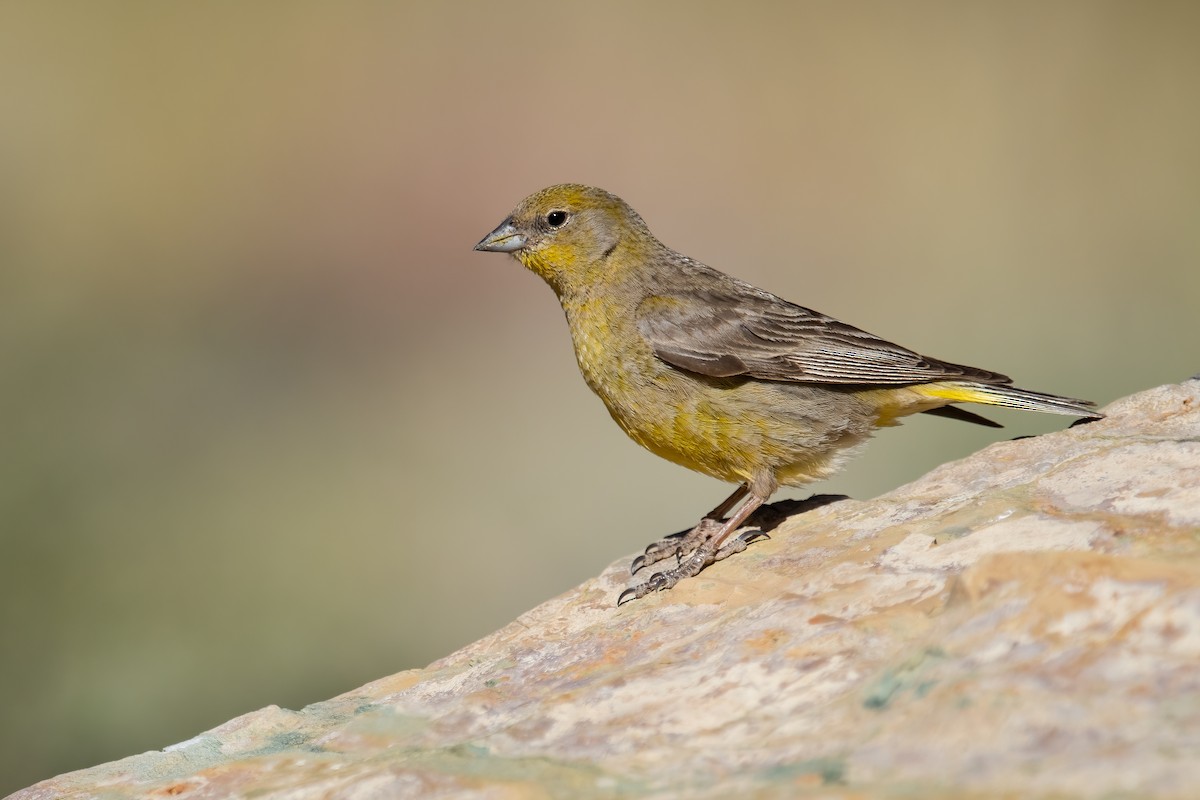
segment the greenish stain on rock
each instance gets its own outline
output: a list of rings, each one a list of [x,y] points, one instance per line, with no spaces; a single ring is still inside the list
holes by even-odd
[[[886,670],[878,679],[867,688],[863,701],[864,708],[879,710],[886,709],[897,696],[906,689],[911,689],[915,699],[924,698],[940,682],[935,678],[922,678],[918,676],[937,662],[946,658],[945,652],[939,647],[927,647],[919,654],[909,659],[897,667]]]
[[[846,763],[844,759],[836,757],[819,757],[798,762],[774,766],[760,773],[761,778],[766,781],[772,783],[791,781],[804,776],[813,775],[819,776],[823,785],[845,785]]]

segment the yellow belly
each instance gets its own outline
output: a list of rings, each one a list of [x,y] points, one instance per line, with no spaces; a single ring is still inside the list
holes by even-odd
[[[832,388],[768,382],[742,378],[714,379],[677,370],[656,357],[637,331],[625,328],[616,308],[599,301],[579,304],[568,309],[578,363],[587,384],[602,400],[616,423],[637,443],[666,460],[728,482],[805,484],[831,475],[848,453],[866,441],[880,417],[865,395]]]

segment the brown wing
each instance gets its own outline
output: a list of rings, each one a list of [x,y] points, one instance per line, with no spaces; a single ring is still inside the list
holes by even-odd
[[[801,307],[731,278],[728,284],[717,289],[698,289],[649,296],[638,306],[637,327],[660,359],[680,369],[714,377],[747,376],[765,380],[828,384],[902,385],[948,380],[968,380],[994,384],[1012,382],[1005,375],[929,358],[807,308]]]

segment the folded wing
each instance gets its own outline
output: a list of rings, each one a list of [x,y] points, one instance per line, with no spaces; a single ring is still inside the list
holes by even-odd
[[[821,384],[864,385],[904,385],[950,380],[964,380],[992,384],[1012,383],[1006,375],[929,358],[812,310],[788,302],[739,281],[731,288],[690,290],[654,295],[640,302],[636,324],[658,358],[680,369],[713,377],[747,376],[763,380]]]

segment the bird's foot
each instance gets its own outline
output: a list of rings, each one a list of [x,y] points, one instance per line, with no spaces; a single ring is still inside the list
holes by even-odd
[[[704,541],[693,549],[690,556],[681,560],[675,568],[654,573],[646,580],[622,592],[617,601],[617,607],[629,601],[641,598],[653,592],[669,590],[682,580],[697,575],[706,567],[731,555],[744,551],[748,545],[760,539],[770,539],[767,534],[757,529],[750,529],[731,539],[718,549],[715,545],[712,533],[708,533]],[[690,538],[708,521],[713,522],[717,521],[704,520],[691,532],[683,536],[677,535],[682,539]],[[646,564],[638,565],[640,558],[635,561],[635,571]],[[719,522],[713,532],[721,526]],[[657,559],[662,560],[671,554]]]
[[[705,516],[692,530],[672,534],[652,543],[645,548],[644,554],[635,558],[630,567],[631,574],[635,574],[644,568],[673,557],[677,559],[677,564],[711,540],[714,535],[722,528],[723,521]]]

